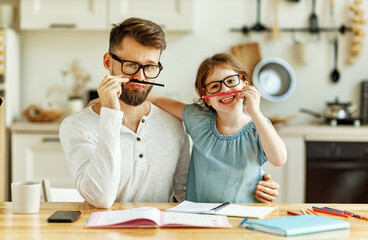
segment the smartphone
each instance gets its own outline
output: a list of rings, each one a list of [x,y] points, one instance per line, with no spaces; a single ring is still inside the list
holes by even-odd
[[[55,213],[50,216],[47,220],[49,222],[72,222],[76,220],[81,213],[80,211],[56,211]]]

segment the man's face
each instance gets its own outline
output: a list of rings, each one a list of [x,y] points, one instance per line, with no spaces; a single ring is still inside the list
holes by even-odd
[[[160,49],[144,46],[139,43],[130,37],[125,37],[121,43],[120,47],[113,53],[116,55],[122,60],[127,60],[131,61],[136,62],[143,65],[152,64],[157,65],[159,61],[161,52]],[[148,95],[152,88],[152,85],[135,83],[132,82],[122,83],[122,93],[119,98],[125,103],[132,106],[137,106],[143,103]],[[142,67],[135,75],[128,75],[123,73],[121,68],[122,64],[115,60],[111,59],[112,63],[110,69],[110,74],[117,76],[121,75],[125,78],[136,79],[142,81],[148,81],[152,82],[155,80],[146,78],[143,72]]]

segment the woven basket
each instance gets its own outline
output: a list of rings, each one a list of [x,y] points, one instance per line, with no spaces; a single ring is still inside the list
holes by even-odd
[[[56,121],[64,114],[64,110],[46,110],[36,105],[31,105],[25,109],[22,113],[23,115],[28,121],[33,122],[51,122]]]

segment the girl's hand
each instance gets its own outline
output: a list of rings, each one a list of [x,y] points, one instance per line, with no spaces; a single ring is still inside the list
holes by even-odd
[[[123,78],[120,76],[116,76],[106,75],[102,82],[97,90],[99,97],[100,102],[102,107],[105,107],[120,111],[120,105],[119,98],[121,94],[121,85],[123,82],[127,82],[130,80],[127,78]]]
[[[260,100],[261,96],[257,89],[253,86],[246,86],[241,90],[243,91],[239,93],[240,97],[245,98],[247,104],[246,105],[246,110],[250,115],[261,112],[260,111]]]
[[[266,203],[271,203],[275,201],[279,195],[278,188],[279,190],[279,184],[273,181],[272,181],[270,173],[266,173],[263,177],[263,181],[259,181],[255,192],[256,193],[255,197],[259,202]]]

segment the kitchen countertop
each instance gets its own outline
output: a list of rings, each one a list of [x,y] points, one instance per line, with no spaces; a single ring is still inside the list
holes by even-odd
[[[308,124],[302,125],[289,125],[277,126],[275,127],[280,136],[285,137],[301,137],[307,140],[318,140],[325,141],[329,140],[346,141],[368,141],[368,125],[358,127],[345,125],[341,125],[337,126]],[[46,123],[18,122],[13,123],[11,126],[11,131],[14,133],[58,133],[61,122],[59,120],[58,122]]]
[[[280,136],[285,137],[302,137],[307,140],[324,141],[336,140],[337,141],[368,141],[368,125],[362,126],[357,127],[349,125],[340,125],[336,126],[324,125],[306,124],[304,125],[288,125],[276,127],[276,129]]]
[[[28,122],[24,121],[22,122],[16,122],[11,125],[10,129],[12,133],[30,133],[28,134],[37,133],[58,133],[61,122],[60,121],[56,122],[45,123],[35,122]]]

